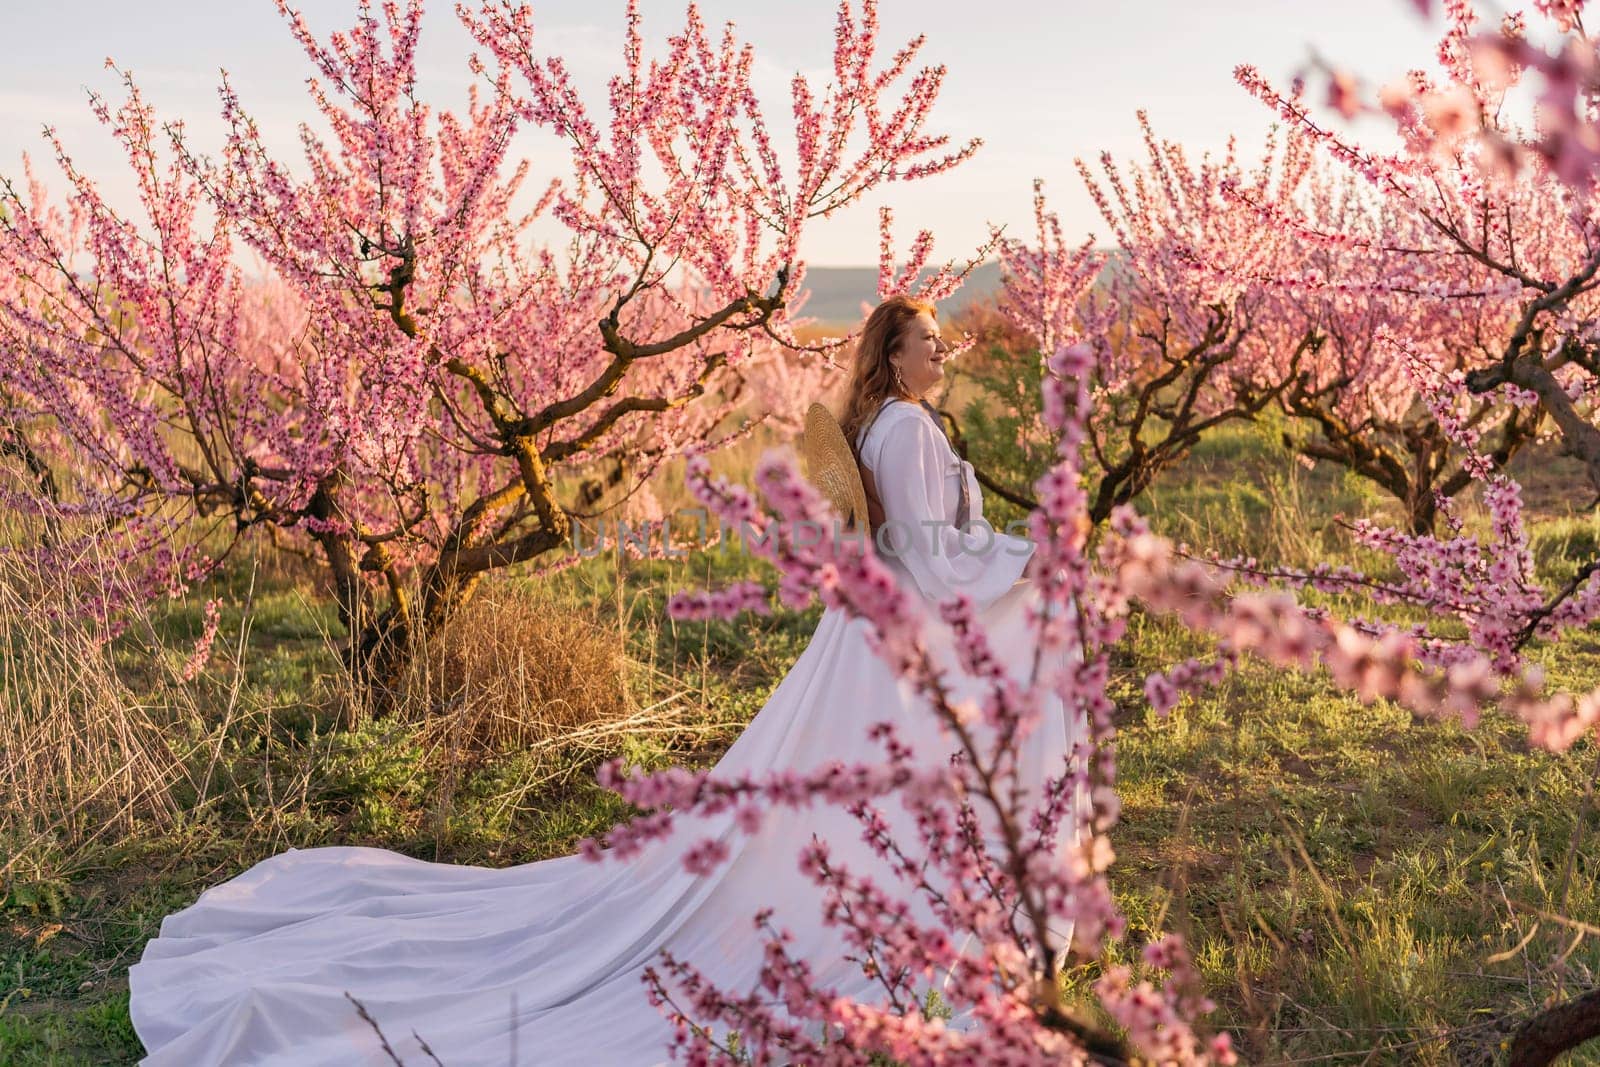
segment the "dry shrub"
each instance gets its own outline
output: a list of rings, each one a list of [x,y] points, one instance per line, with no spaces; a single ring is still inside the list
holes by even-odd
[[[611,734],[635,712],[626,683],[626,660],[616,633],[602,630],[587,614],[557,605],[536,590],[499,582],[486,584],[458,611],[445,628],[413,654],[399,686],[398,715],[425,724],[424,740],[457,750],[477,753],[571,745],[598,734]]]

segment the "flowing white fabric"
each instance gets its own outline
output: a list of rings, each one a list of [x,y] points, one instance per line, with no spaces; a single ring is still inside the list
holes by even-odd
[[[376,1065],[394,1062],[345,994],[361,1002],[404,1064],[431,1063],[419,1039],[448,1067],[518,1063],[540,1067],[644,1067],[665,1062],[672,1027],[647,1001],[641,974],[665,950],[696,965],[716,986],[743,994],[753,987],[763,954],[752,918],[764,907],[796,938],[790,949],[810,961],[817,979],[847,996],[873,997],[875,986],[846,956],[837,930],[822,924],[821,892],[797,871],[799,852],[816,834],[853,870],[872,874],[876,861],[860,842],[860,825],[843,810],[820,806],[802,811],[772,810],[752,836],[735,828],[730,817],[682,819],[674,832],[630,861],[591,862],[569,856],[503,869],[432,863],[369,847],[291,849],[260,863],[167,918],[130,973],[131,1018],[153,1067],[227,1065]],[[865,434],[860,451],[879,488],[887,517],[915,531],[890,564],[929,601],[964,592],[975,600],[997,656],[1021,678],[1032,665],[1028,585],[1017,582],[1030,548],[1028,542],[922,523],[955,518],[955,479],[972,477],[927,414],[910,404],[891,403]],[[922,759],[942,761],[952,746],[933,716],[870,650],[866,624],[829,609],[809,644],[768,702],[716,767],[726,776],[882,758],[866,729],[890,720]],[[1031,783],[1059,773],[1079,729],[1052,698],[1045,721],[1027,736],[1022,768]],[[691,876],[681,863],[685,850],[711,836],[727,841],[732,857],[708,877]],[[934,622],[929,644],[959,695],[967,681],[952,664],[948,632]]]

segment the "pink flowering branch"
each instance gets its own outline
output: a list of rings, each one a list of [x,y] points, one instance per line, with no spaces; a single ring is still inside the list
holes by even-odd
[[[220,616],[220,602],[214,599],[206,601],[202,632],[196,641],[191,653],[185,662],[180,674],[181,679],[186,682],[190,681],[201,672],[210,658],[212,647],[217,636]]]

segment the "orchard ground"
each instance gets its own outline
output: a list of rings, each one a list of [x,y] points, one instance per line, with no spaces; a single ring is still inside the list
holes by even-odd
[[[336,663],[337,619],[314,566],[265,544],[230,561],[216,653],[205,675],[185,686],[151,664],[180,663],[201,628],[204,593],[136,624],[101,662],[54,656],[8,623],[0,742],[19,748],[42,736],[44,711],[82,717],[67,729],[98,761],[0,784],[0,1033],[0,1064],[127,1064],[142,1053],[127,1016],[126,972],[164,915],[262,858],[290,847],[366,843],[441,862],[509,865],[561,854],[627,813],[592,781],[597,763],[618,754],[645,766],[715,761],[804,647],[818,610],[722,623],[670,623],[663,607],[670,591],[762,573],[749,556],[711,552],[680,561],[636,561],[608,553],[546,578],[526,575],[491,585],[407,682],[396,714],[344,730],[351,698]],[[1529,1009],[1600,982],[1600,901],[1600,819],[1592,789],[1600,750],[1587,739],[1562,756],[1529,750],[1523,726],[1491,713],[1471,731],[1340,696],[1322,678],[1249,667],[1166,717],[1130,712],[1121,724],[1117,892],[1133,927],[1128,953],[1161,928],[1186,933],[1219,1008],[1211,1021],[1234,1032],[1247,1062],[1486,1064]],[[1327,465],[1305,470],[1277,444],[1279,428],[1264,423],[1219,431],[1139,503],[1158,531],[1182,541],[1299,565],[1321,559],[1358,562],[1334,517],[1387,514],[1385,500]],[[1568,575],[1600,545],[1600,523],[1553,510],[1579,475],[1572,461],[1536,449],[1513,465],[1537,516],[1535,556],[1546,576]],[[1133,709],[1147,670],[1204,651],[1177,626],[1140,618],[1117,684]],[[1582,692],[1600,685],[1600,633],[1589,633],[1542,660],[1558,687]],[[733,475],[747,475],[761,446],[753,441],[719,461]],[[1062,979],[1081,989],[1097,968],[1081,965]],[[113,772],[147,767],[133,789]]]

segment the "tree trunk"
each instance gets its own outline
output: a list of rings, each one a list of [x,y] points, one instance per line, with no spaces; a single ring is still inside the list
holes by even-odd
[[[0,428],[0,456],[11,456],[20,460],[35,481],[40,498],[48,503],[52,509],[60,505],[59,488],[53,473],[46,462],[33,448],[20,428],[13,424],[2,424]],[[45,529],[42,542],[48,547],[53,547],[60,542],[60,521],[58,512],[51,510],[44,514]]]
[[[1509,1067],[1545,1067],[1562,1054],[1600,1036],[1600,989],[1596,989],[1544,1010],[1523,1024],[1512,1037],[1508,1062]]]
[[[438,635],[470,600],[480,585],[482,574],[446,576],[433,567],[424,582],[423,611],[410,615],[393,606],[376,615],[351,639],[348,665],[366,704],[378,719],[395,712],[405,674],[421,643]]]
[[[1414,482],[1405,500],[1408,532],[1416,536],[1430,535],[1435,532],[1438,508],[1433,486]]]
[[[345,716],[346,729],[357,725],[361,706],[372,705],[371,665],[388,643],[382,639],[383,631],[372,593],[362,572],[356,546],[349,535],[332,530],[316,530],[312,535],[319,544],[328,565],[340,622],[350,639],[343,653],[345,668],[355,690]],[[341,518],[337,499],[341,478],[336,473],[322,480],[307,506],[307,515],[321,524],[338,522]]]

